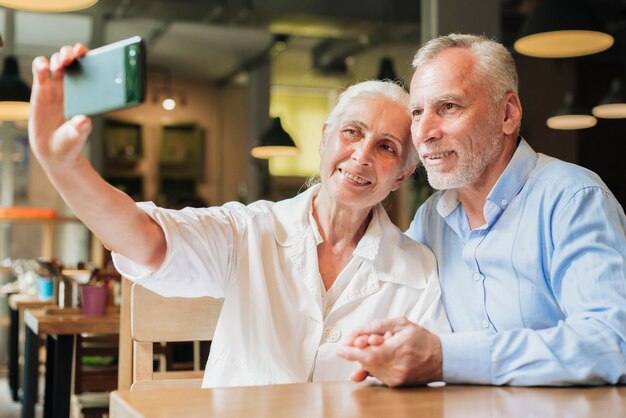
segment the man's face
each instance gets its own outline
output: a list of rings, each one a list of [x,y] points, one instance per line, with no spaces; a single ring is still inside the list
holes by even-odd
[[[353,208],[368,208],[383,200],[392,190],[396,190],[414,167],[407,167],[406,162],[412,146],[410,138],[410,118],[405,106],[392,102],[385,98],[374,96],[365,96],[354,100],[343,114],[331,125],[325,126],[320,149],[321,160],[320,175],[323,184],[337,203],[348,205]]]
[[[429,62],[416,70],[411,82],[410,91],[410,106],[412,114],[412,122],[411,129],[413,142],[427,171],[429,183],[436,189],[461,188],[474,185],[485,179],[488,168],[502,154],[504,146],[502,127],[499,123],[498,108],[492,104],[489,90],[479,83],[473,75],[475,57],[466,49],[454,48],[442,52]]]

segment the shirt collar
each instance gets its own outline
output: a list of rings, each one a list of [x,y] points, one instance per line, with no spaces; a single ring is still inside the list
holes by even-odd
[[[353,252],[354,256],[367,260],[372,266],[372,275],[368,275],[369,290],[377,289],[379,280],[421,289],[426,287],[426,278],[430,272],[425,269],[425,263],[423,259],[415,256],[415,252],[412,246],[417,244],[404,236],[391,221],[382,205],[378,203],[373,209],[372,218],[364,235]],[[320,184],[314,186],[292,199],[282,201],[275,204],[273,210],[275,215],[274,232],[277,241],[281,246],[291,247],[290,254],[296,266],[302,264],[305,259],[304,252],[312,249],[307,245],[316,246],[321,242],[322,238],[312,213],[312,200],[319,191]],[[409,241],[412,245],[401,242],[403,239]],[[305,241],[309,242],[305,245],[299,245]]]
[[[502,210],[506,208],[511,200],[518,194],[527,180],[538,159],[538,155],[521,136],[516,150],[511,160],[500,177],[487,197],[487,200],[495,205]]]
[[[277,242],[281,245],[292,245],[301,240],[305,234],[305,231],[313,225],[313,235],[317,243],[321,242],[321,236],[312,215],[312,204],[313,198],[318,194],[321,184],[315,184],[308,189],[291,199],[286,199],[275,203],[271,210],[275,215],[275,221],[272,228]]]
[[[316,221],[313,215],[313,199],[319,192],[322,184],[317,184],[294,198],[278,202],[274,206],[273,210],[281,226],[274,228],[274,234],[278,242],[282,245],[291,245],[301,240],[307,228],[311,231],[315,244],[320,244],[323,240]],[[372,210],[372,217],[364,235],[360,240],[352,254],[373,261],[379,253],[380,242],[383,238],[383,228],[382,224],[388,217],[381,204],[377,204]],[[294,214],[302,214],[302,216],[294,217]]]
[[[487,201],[484,208],[484,214],[488,224],[491,224],[498,216],[509,204],[512,199],[518,194],[527,180],[538,159],[538,155],[521,136],[517,148],[511,160],[487,197]],[[456,189],[450,189],[443,192],[437,203],[437,212],[444,218],[451,214],[459,205],[458,194]]]
[[[383,229],[381,225],[380,212],[384,210],[380,204],[377,204],[372,211],[372,217],[364,235],[360,240],[352,254],[359,257],[373,261],[378,254],[383,234]]]

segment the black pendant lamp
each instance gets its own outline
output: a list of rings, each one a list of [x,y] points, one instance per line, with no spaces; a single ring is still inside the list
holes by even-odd
[[[615,119],[626,118],[626,72],[620,77],[615,77],[612,81],[608,93],[603,98],[599,104],[592,109],[593,115],[599,118]]]
[[[614,38],[606,32],[603,24],[593,8],[595,2],[588,0],[544,0],[536,2],[536,6],[529,14],[521,30],[519,38],[514,44],[514,48],[519,54],[542,58],[560,58],[584,56],[601,52],[611,47],[614,42]]]
[[[253,157],[263,159],[268,159],[272,157],[283,156],[295,156],[299,153],[295,143],[291,137],[283,128],[279,117],[275,117],[270,126],[262,135],[257,146],[251,149],[251,153]]]
[[[4,65],[0,79],[0,120],[5,121],[14,121],[27,120],[30,112],[30,103],[29,103],[31,91],[30,87],[19,77],[19,70],[17,61],[14,57],[10,56],[5,58]]]
[[[572,130],[589,128],[594,126],[597,124],[597,120],[594,116],[590,114],[589,107],[584,105],[584,104],[575,90],[570,90],[565,93],[563,103],[554,116],[547,119],[546,123],[549,128],[560,130]]]
[[[394,69],[394,65],[392,59],[388,57],[383,57],[379,64],[379,69],[378,73],[376,77],[377,80],[385,80],[392,81],[402,86],[406,91],[406,86],[402,80],[398,77]]]

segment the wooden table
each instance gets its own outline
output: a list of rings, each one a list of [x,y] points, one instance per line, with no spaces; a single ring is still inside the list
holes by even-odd
[[[303,417],[326,418],[388,418],[443,417],[447,418],[498,417],[565,417],[574,418],[601,417],[605,418],[624,417],[626,409],[626,387],[544,388],[525,388],[478,386],[448,386],[435,388],[425,387],[406,389],[391,389],[386,387],[348,382],[336,382],[211,389],[150,389],[143,391],[114,391],[110,398],[110,418],[165,417],[255,417],[260,418]]]
[[[16,293],[8,294],[10,287],[4,287],[3,292],[8,295],[9,315],[9,333],[7,341],[8,365],[8,381],[13,401],[19,401],[20,398],[19,393],[20,382],[19,359],[20,355],[19,348],[19,335],[21,312],[26,309],[38,308],[53,305],[53,300],[43,301],[39,300],[37,295],[28,295]]]
[[[33,418],[36,400],[38,376],[38,335],[46,334],[46,367],[44,401],[44,417],[64,418],[69,416],[75,335],[83,333],[106,334],[119,334],[119,311],[114,313],[107,312],[104,316],[85,316],[77,309],[38,310],[26,310],[24,318],[25,322],[25,347],[22,418]]]

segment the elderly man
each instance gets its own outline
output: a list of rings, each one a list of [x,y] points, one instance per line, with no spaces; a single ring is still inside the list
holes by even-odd
[[[512,56],[502,45],[480,36],[454,34],[433,39],[419,50],[413,62],[415,71],[410,88],[413,140],[433,187],[440,190],[419,209],[407,234],[430,247],[437,256],[444,303],[454,333],[437,336],[403,318],[378,320],[355,332],[338,354],[362,364],[352,379],[363,380],[369,373],[391,386],[421,384],[436,380],[458,383],[529,385],[554,385],[626,383],[626,217],[619,203],[598,176],[583,168],[535,152],[519,134],[522,109],[518,95],[517,74]]]

